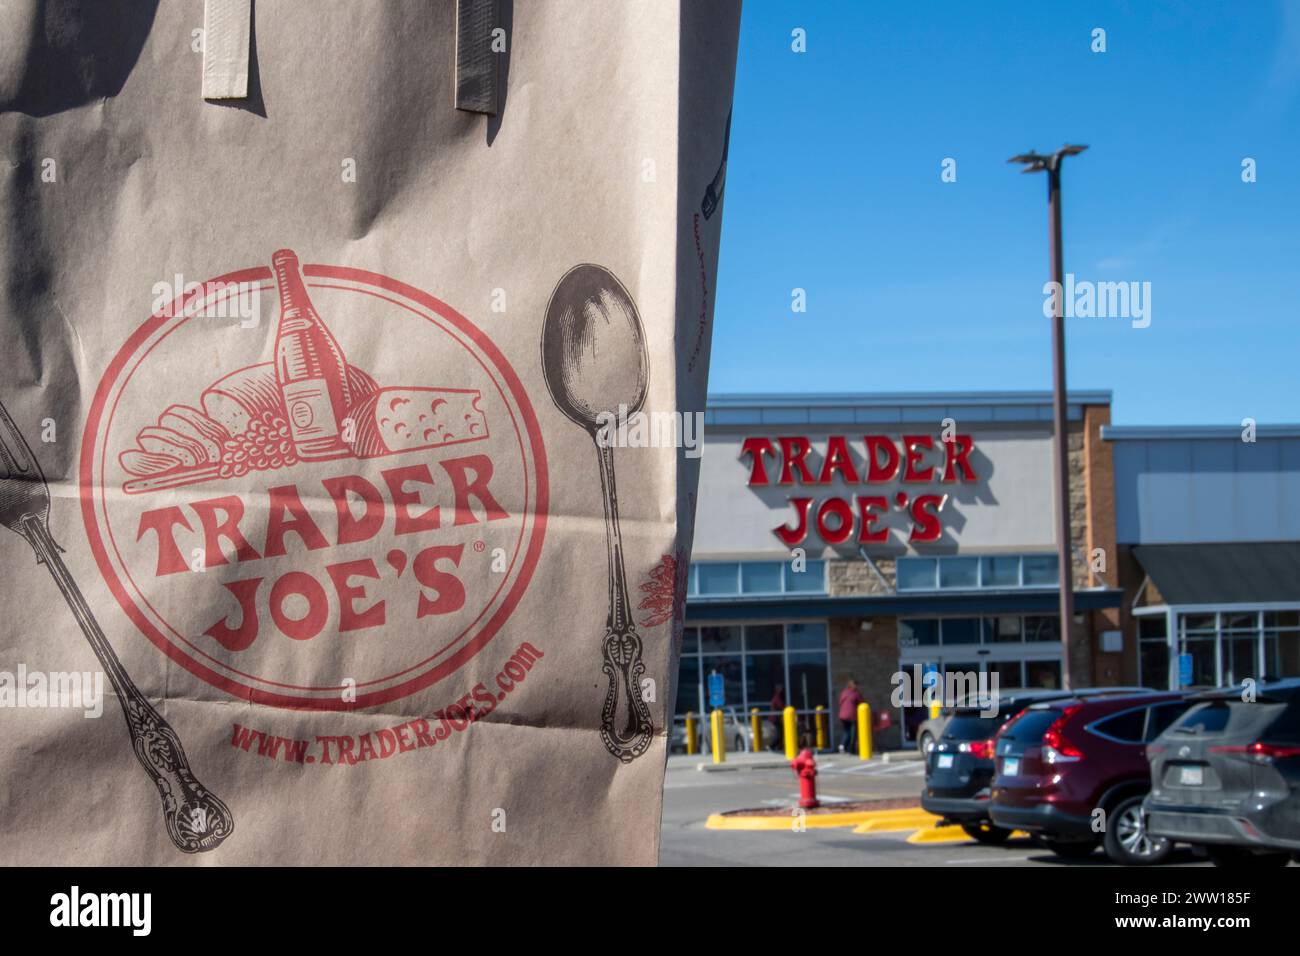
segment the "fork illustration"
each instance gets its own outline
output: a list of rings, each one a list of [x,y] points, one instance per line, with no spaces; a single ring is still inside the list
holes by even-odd
[[[35,551],[38,563],[47,567],[100,662],[122,706],[133,751],[161,794],[166,831],[177,849],[190,854],[215,849],[233,832],[233,817],[223,802],[195,779],[178,736],[130,678],[106,638],[62,558],[49,529],[50,496],[45,478],[29,446],[5,407],[0,402],[0,524],[24,537]]]

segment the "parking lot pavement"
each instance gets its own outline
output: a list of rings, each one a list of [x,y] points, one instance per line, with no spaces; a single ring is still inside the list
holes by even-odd
[[[761,865],[803,866],[1110,866],[1100,850],[1084,861],[1066,861],[1026,840],[1013,840],[1001,847],[985,847],[972,842],[919,845],[907,843],[908,833],[854,834],[851,828],[809,829],[803,832],[708,830],[703,823],[711,813],[758,807],[793,806],[798,800],[798,781],[790,769],[738,769],[734,772],[702,772],[696,767],[709,758],[671,756],[665,780],[660,862],[664,866]],[[877,760],[865,763],[843,755],[827,755],[819,759],[818,796],[826,803],[919,795],[924,769],[920,761],[889,763]],[[1184,851],[1177,853],[1172,865],[1197,865],[1203,862]]]

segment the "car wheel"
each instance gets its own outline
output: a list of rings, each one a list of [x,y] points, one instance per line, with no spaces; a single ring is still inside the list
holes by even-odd
[[[1284,852],[1255,852],[1245,847],[1229,846],[1212,846],[1207,848],[1208,855],[1215,866],[1230,868],[1278,868],[1287,866],[1290,860],[1290,855]]]
[[[934,743],[934,739],[932,735],[924,732],[918,740],[918,750],[923,755],[927,755],[932,748]]]
[[[1000,845],[1006,843],[1011,835],[1012,831],[1004,828],[998,827],[987,821],[964,823],[960,826],[966,834],[979,843],[989,845]]]
[[[1058,856],[1069,859],[1082,859],[1091,856],[1097,845],[1096,840],[1066,840],[1049,837],[1039,837],[1040,844]]]
[[[1122,801],[1111,810],[1103,842],[1104,849],[1108,857],[1117,864],[1134,866],[1159,864],[1167,858],[1172,850],[1173,844],[1168,839],[1151,835],[1142,808],[1143,796],[1133,796]]]

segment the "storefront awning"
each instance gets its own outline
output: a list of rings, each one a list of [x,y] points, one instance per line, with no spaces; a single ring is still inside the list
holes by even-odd
[[[1017,590],[950,593],[926,593],[849,597],[810,596],[804,597],[788,595],[775,598],[702,598],[688,600],[685,619],[688,624],[724,620],[757,620],[862,617],[897,615],[973,615],[1027,613],[1055,613],[1059,606],[1058,592],[1051,590],[1034,591]],[[1075,609],[1080,612],[1121,606],[1123,592],[1116,589],[1090,589],[1075,592]]]
[[[1223,605],[1292,602],[1300,600],[1300,542],[1143,545],[1134,547],[1133,554],[1167,605]]]

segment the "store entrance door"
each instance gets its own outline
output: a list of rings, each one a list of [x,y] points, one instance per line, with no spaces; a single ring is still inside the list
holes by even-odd
[[[993,675],[997,675],[997,689],[999,693],[1018,688],[1057,688],[1061,686],[1061,651],[1059,642],[1036,642],[1005,646],[993,645],[923,646],[900,649],[900,670],[914,679],[918,665],[922,674],[932,665],[944,680],[949,673],[985,674],[986,687],[993,691]],[[900,709],[899,718],[904,742],[915,742],[918,727],[928,716],[925,706],[905,706]]]

